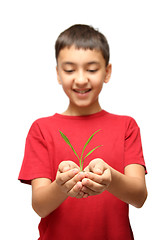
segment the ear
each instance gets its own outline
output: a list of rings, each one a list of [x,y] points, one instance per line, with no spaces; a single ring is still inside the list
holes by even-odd
[[[112,65],[110,64],[108,64],[106,68],[106,75],[104,81],[106,83],[108,83],[110,79],[112,71]]]
[[[57,78],[59,84],[63,84],[61,82],[59,73],[58,66],[56,66]]]

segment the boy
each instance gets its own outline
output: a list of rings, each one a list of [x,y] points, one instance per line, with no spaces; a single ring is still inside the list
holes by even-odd
[[[32,204],[33,208],[42,219],[39,225],[40,240],[50,240],[54,239],[61,240],[65,239],[70,240],[80,239],[89,240],[93,239],[98,240],[104,239],[119,240],[127,240],[134,239],[130,225],[128,214],[128,204],[141,208],[145,201],[147,196],[145,180],[145,164],[142,151],[141,141],[139,128],[134,119],[130,117],[111,114],[103,110],[100,105],[98,97],[104,83],[108,82],[111,75],[111,64],[109,64],[109,47],[106,39],[102,34],[91,27],[86,25],[74,25],[60,34],[55,44],[57,65],[57,76],[58,80],[69,99],[69,104],[67,110],[61,114],[56,114],[53,116],[39,119],[33,123],[27,137],[26,143],[25,154],[19,178],[23,182],[32,184]],[[66,144],[59,131],[61,131],[67,136],[79,155],[81,155],[82,149],[89,136],[100,129],[86,148],[87,151],[99,145],[103,145],[91,153],[85,160],[84,164],[85,166],[84,171],[79,171],[78,160],[69,146]]]

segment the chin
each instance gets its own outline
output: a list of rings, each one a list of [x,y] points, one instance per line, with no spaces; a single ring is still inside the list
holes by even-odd
[[[77,103],[75,106],[83,109],[83,108],[87,109],[85,108],[90,108],[94,105],[93,104],[83,103],[85,104],[81,103]]]

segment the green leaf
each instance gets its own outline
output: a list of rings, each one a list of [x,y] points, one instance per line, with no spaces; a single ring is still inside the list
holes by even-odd
[[[83,154],[86,147],[96,133],[100,131],[100,129],[98,130],[91,135],[85,144],[83,150],[82,149],[81,159],[82,161]],[[84,157],[84,159],[85,159],[85,158]]]
[[[89,156],[93,151],[102,146],[104,145],[100,145],[96,147],[89,152],[83,159],[84,162],[85,158]]]
[[[80,165],[80,169],[82,172],[83,168],[83,164],[86,157],[87,157],[94,151],[98,148],[102,146],[103,145],[98,146],[93,149],[83,158],[84,151],[86,147],[96,133],[100,131],[100,129],[98,130],[91,135],[85,144],[82,151],[81,158],[79,158],[76,152],[71,144],[69,140],[66,135],[59,130],[60,133],[65,142],[71,147],[74,153],[77,157],[79,161]]]
[[[76,152],[70,142],[68,138],[66,137],[68,136],[64,136],[66,135],[59,130],[60,133],[65,142],[70,146],[77,157],[79,160],[79,158]]]

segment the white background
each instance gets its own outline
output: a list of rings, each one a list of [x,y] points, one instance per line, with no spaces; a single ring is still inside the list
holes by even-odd
[[[135,118],[141,129],[143,148],[148,171],[146,178],[149,195],[147,201],[142,209],[130,208],[130,218],[136,240],[159,239],[166,239],[165,227],[166,199],[165,187],[166,147],[166,120],[165,105],[166,99],[165,95],[166,69],[166,39],[165,28],[166,18],[164,0],[151,1],[145,0],[136,1],[132,0],[79,1],[75,0],[65,1],[47,0],[6,0],[0,2],[0,115],[0,179],[1,193],[0,202],[1,230],[0,234],[4,240],[9,239],[26,240],[37,239],[38,235],[37,229],[39,218],[33,211],[31,207],[31,187],[20,183],[17,179],[21,165],[24,152],[25,139],[32,122],[37,118],[63,112],[67,106],[68,101],[56,79],[54,51],[54,43],[60,32],[72,25],[78,23],[85,23],[93,26],[105,34],[110,44],[113,71],[111,80],[104,88],[100,98],[102,107],[106,110],[113,113],[129,115]]]

